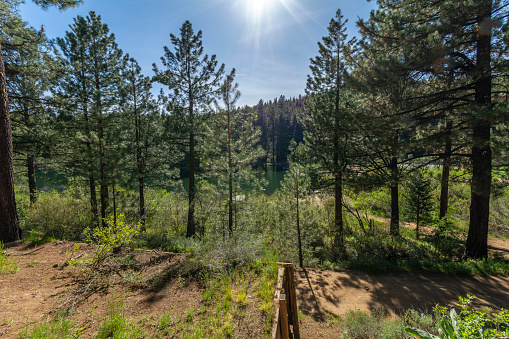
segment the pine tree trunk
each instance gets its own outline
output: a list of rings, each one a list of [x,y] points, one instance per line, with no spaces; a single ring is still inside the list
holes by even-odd
[[[0,45],[0,241],[5,243],[20,240],[22,236],[17,214],[14,187],[13,156],[12,139],[12,135],[10,119],[8,107],[8,99],[6,85],[6,76],[2,53],[1,44]]]
[[[228,145],[228,164],[229,186],[229,208],[228,212],[229,218],[229,225],[228,223],[229,231],[229,237],[231,238],[233,235],[233,180],[232,176],[233,168],[232,156],[231,147],[231,131],[230,110],[228,106],[227,111],[227,123]]]
[[[344,234],[342,214],[342,178],[341,174],[336,174],[334,182],[335,202],[335,226],[334,249],[334,255],[337,256],[333,259],[337,260],[344,255]]]
[[[391,160],[391,184],[390,188],[391,194],[391,210],[390,231],[391,236],[399,236],[399,186],[398,171],[397,158],[393,157]]]
[[[92,215],[94,223],[97,227],[99,225],[98,216],[97,202],[96,189],[94,174],[93,170],[92,165],[90,165],[88,171],[89,179],[90,201]]]
[[[106,226],[106,216],[108,205],[108,187],[105,170],[106,165],[105,161],[103,131],[102,112],[100,110],[101,105],[100,102],[100,97],[97,103],[98,108],[97,115],[97,128],[98,136],[99,158],[100,184],[101,213],[101,222],[102,226]],[[97,84],[96,91],[101,90]]]
[[[138,182],[139,190],[139,221],[142,226],[142,230],[145,231],[145,214],[144,183],[144,179],[143,175],[145,170],[144,162],[142,156],[141,133],[141,123],[140,114],[138,110],[136,84],[135,80],[133,75],[132,79],[134,106],[135,130],[136,157],[137,163]]]
[[[491,32],[490,23],[492,7],[492,1],[484,0],[480,15],[478,40],[477,45],[477,69],[480,76],[475,85],[475,98],[479,108],[478,116],[474,117],[473,125],[472,167],[471,198],[469,230],[465,248],[464,257],[477,258],[487,257],[488,253],[487,242],[488,237],[489,205],[491,186],[492,155],[490,145],[491,123],[486,115],[491,108],[491,88],[492,84],[491,77]]]
[[[87,149],[88,161],[88,176],[89,180],[90,200],[91,211],[93,220],[95,226],[99,226],[98,213],[98,208],[96,190],[95,176],[94,171],[94,161],[92,149],[90,126],[88,115],[88,109],[85,105],[84,112],[85,126],[87,137],[86,145]]]
[[[417,200],[417,204],[416,223],[416,239],[419,239],[419,230],[420,216],[421,208],[420,193],[421,195],[420,189],[418,193],[419,195]]]
[[[30,152],[27,156],[27,167],[28,179],[29,187],[30,203],[32,204],[36,202],[37,198],[37,188],[35,170],[35,164],[34,157]]]
[[[195,219],[194,215],[195,209],[195,147],[195,139],[194,130],[195,126],[194,121],[193,100],[192,93],[189,93],[189,107],[190,123],[189,146],[189,190],[188,213],[188,219],[187,232],[186,236],[191,237],[195,235],[196,231]]]
[[[142,229],[145,230],[145,217],[144,188],[144,180],[143,176],[139,176],[138,181],[139,179],[139,212],[140,224],[142,225]]]
[[[301,268],[305,268],[303,266],[303,262],[302,245],[301,241],[300,220],[299,199],[299,174],[301,173],[298,173],[296,183],[296,214],[297,230],[298,240],[299,260],[299,264]]]
[[[450,162],[452,147],[451,133],[452,125],[452,121],[447,121],[446,126],[446,140],[444,156],[443,161],[441,181],[440,207],[440,211],[439,218],[441,219],[445,217],[447,213],[448,209],[448,205],[450,168]]]

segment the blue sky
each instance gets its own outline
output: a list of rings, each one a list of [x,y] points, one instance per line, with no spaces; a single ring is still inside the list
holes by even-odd
[[[227,69],[236,68],[239,87],[242,95],[237,105],[254,105],[261,99],[267,101],[283,95],[289,98],[303,94],[309,69],[309,59],[317,55],[317,43],[327,32],[327,25],[339,7],[349,21],[347,25],[349,37],[357,34],[355,23],[358,17],[368,18],[370,11],[376,7],[375,3],[364,0],[86,0],[80,7],[61,13],[54,9],[43,11],[30,2],[21,6],[21,16],[37,29],[43,24],[49,38],[61,37],[77,15],[86,16],[89,11],[95,11],[109,27],[111,32],[115,34],[119,47],[139,62],[144,73],[149,76],[153,75],[152,66],[154,62],[161,66],[160,59],[165,45],[171,48],[169,33],[179,34],[179,30],[184,20],[190,20],[195,31],[202,30],[205,53],[216,54],[219,62],[225,64]]]

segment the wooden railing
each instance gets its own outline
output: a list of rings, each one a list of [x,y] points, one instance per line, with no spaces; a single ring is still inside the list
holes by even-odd
[[[275,307],[275,312],[271,334],[271,339],[287,339],[291,338],[296,339],[300,339],[300,335],[299,326],[297,306],[295,285],[294,280],[294,268],[292,263],[280,263],[279,266],[278,277],[274,299]]]

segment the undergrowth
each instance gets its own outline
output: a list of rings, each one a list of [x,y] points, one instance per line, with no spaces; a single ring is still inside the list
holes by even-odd
[[[0,275],[5,274],[9,274],[17,272],[18,268],[18,265],[17,265],[15,260],[4,250],[4,246],[2,242],[0,240]]]

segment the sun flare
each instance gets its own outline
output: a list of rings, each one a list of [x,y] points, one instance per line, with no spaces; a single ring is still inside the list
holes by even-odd
[[[276,1],[274,0],[247,0],[247,7],[251,14],[257,16],[261,15],[265,12],[269,11],[271,6]]]

